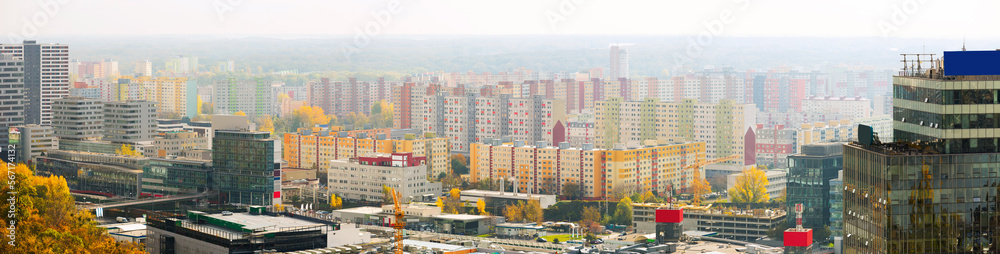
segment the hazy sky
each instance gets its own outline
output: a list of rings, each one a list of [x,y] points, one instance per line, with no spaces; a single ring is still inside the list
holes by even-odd
[[[477,1],[469,0],[412,1],[408,0],[337,1],[325,0],[175,0],[163,1],[141,0],[0,0],[0,38],[75,35],[153,35],[176,34],[257,35],[281,37],[296,35],[353,35],[368,28],[378,34],[581,34],[692,35],[715,32],[722,36],[880,37],[903,38],[1000,38],[1000,15],[996,15],[1000,1],[926,0],[852,0],[818,1],[789,0],[661,1],[531,0]],[[373,17],[373,13],[384,13],[383,18]],[[389,22],[377,23],[387,15]]]

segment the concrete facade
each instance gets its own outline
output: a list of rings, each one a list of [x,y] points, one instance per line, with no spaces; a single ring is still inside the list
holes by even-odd
[[[375,202],[383,202],[383,193],[382,186],[387,186],[393,188],[399,192],[404,200],[419,200],[421,196],[430,195],[436,196],[441,194],[441,182],[432,183],[427,180],[428,170],[425,164],[425,158],[415,156],[411,153],[377,154],[372,157],[359,157],[349,160],[331,160],[328,172],[328,185],[332,188],[332,192],[340,195],[347,199]]]
[[[94,99],[87,99],[80,97],[68,97],[53,101],[52,106],[52,116],[51,120],[55,135],[61,139],[74,140],[97,140],[101,138],[103,134],[104,122],[104,106],[101,101]]]
[[[157,127],[157,118],[156,103],[151,101],[126,101],[124,102],[109,102],[104,104],[104,136],[103,140],[118,143],[143,144],[151,144],[156,133]]]

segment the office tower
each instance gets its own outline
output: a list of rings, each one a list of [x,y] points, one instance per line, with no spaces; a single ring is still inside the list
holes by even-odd
[[[793,207],[797,204],[803,204],[804,210],[802,217],[803,227],[817,229],[823,228],[830,225],[830,181],[838,177],[838,173],[843,167],[843,143],[819,143],[802,146],[802,152],[788,157],[789,162],[787,175],[786,194],[787,207]],[[795,226],[795,222],[791,217],[787,224],[790,228]],[[826,239],[816,239],[821,241]]]
[[[606,149],[639,147],[647,140],[665,140],[673,142],[706,142],[708,158],[714,159],[735,155],[740,157],[720,164],[741,165],[748,165],[746,154],[753,153],[754,145],[745,141],[744,136],[754,124],[756,109],[746,104],[737,104],[728,100],[722,100],[719,104],[699,103],[691,99],[684,99],[681,103],[662,102],[654,98],[648,98],[642,101],[630,102],[615,97],[605,101],[597,101],[595,109],[596,138],[595,147]]]
[[[213,155],[213,164],[215,171],[212,175],[213,184],[219,193],[220,202],[232,204],[255,205],[269,205],[280,204],[281,197],[280,168],[276,166],[274,158],[275,144],[268,132],[242,131],[231,130],[216,130],[212,143]]]
[[[238,112],[242,112],[252,119],[265,115],[274,115],[274,98],[277,96],[273,94],[271,86],[265,82],[262,78],[257,78],[253,80],[238,80],[234,78],[221,81],[216,81],[214,88],[213,104],[215,114],[234,114]]]
[[[621,78],[629,78],[629,66],[628,53],[627,49],[622,48],[618,45],[614,45],[610,47],[610,57],[609,80],[616,81]]]
[[[843,214],[844,202],[844,192],[843,171],[839,170],[837,178],[829,180],[829,222],[828,220],[831,234],[831,238],[836,237],[843,237],[844,218]]]
[[[126,101],[124,102],[109,102],[104,104],[104,117],[103,140],[118,143],[141,144],[152,144],[154,136],[156,136],[157,123],[156,120],[157,116],[156,103],[151,101]]]
[[[104,118],[104,103],[96,99],[89,99],[78,97],[67,97],[53,101],[52,106],[53,117],[51,121],[54,129],[54,135],[60,139],[69,140],[98,140],[103,136]]]
[[[1000,182],[1000,154],[997,143],[1000,133],[992,131],[998,128],[996,103],[1000,71],[992,64],[1000,60],[1000,51],[945,51],[942,60],[922,64],[930,69],[914,68],[916,55],[904,54],[904,71],[892,78],[894,101],[894,143],[877,142],[869,128],[859,128],[859,141],[844,146],[844,247],[846,253],[995,253],[1000,245],[1000,229],[997,225],[998,218],[997,193]],[[930,55],[920,54],[921,59],[933,59]]]
[[[32,40],[26,40],[21,44],[0,44],[0,53],[9,53],[22,58],[24,62],[25,113],[25,124],[51,125],[52,111],[52,102],[57,99],[68,96],[70,84],[69,79],[69,46],[57,44],[40,44]]]
[[[152,64],[150,61],[146,60],[141,60],[136,62],[135,62],[134,66],[133,75],[138,76],[148,76],[146,77],[152,76],[153,73],[152,68]]]
[[[11,127],[24,124],[25,120],[24,91],[24,60],[20,57],[16,57],[12,54],[4,53],[0,55],[0,145],[4,145],[8,144],[8,134],[7,129]]]

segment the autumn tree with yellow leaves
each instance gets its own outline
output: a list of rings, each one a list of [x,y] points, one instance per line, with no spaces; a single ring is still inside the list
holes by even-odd
[[[324,110],[318,106],[303,106],[294,110],[292,114],[293,118],[298,121],[300,127],[309,128],[319,124],[327,124],[331,121],[331,117],[325,114]]]
[[[690,186],[691,193],[694,196],[692,202],[695,205],[700,205],[701,200],[703,195],[707,194],[711,192],[711,186],[705,178],[701,176],[700,170],[696,169],[695,168],[693,180]]]
[[[769,182],[764,171],[756,168],[757,167],[753,167],[743,171],[736,179],[735,187],[728,189],[728,194],[730,197],[730,202],[739,203],[761,203],[766,202],[770,199],[767,190]]]
[[[483,199],[479,198],[481,199],[478,199],[476,204],[477,206],[477,210],[480,216],[481,215],[489,215],[489,214],[486,210],[486,205]]]
[[[246,116],[246,112],[245,114],[243,111],[239,111],[237,112],[232,115],[239,116]]]
[[[4,237],[0,253],[132,253],[145,253],[143,246],[131,243],[119,242],[109,236],[105,228],[98,227],[91,213],[77,208],[71,195],[65,179],[59,176],[35,176],[29,167],[23,164],[18,164],[12,169],[3,166],[3,174],[7,180],[0,182],[0,199],[7,203],[14,199],[14,212],[6,216],[4,220],[0,220],[0,228],[14,228],[14,239]]]
[[[131,145],[125,144],[123,144],[120,148],[116,149],[116,154],[120,155],[131,156],[139,157],[143,155],[142,154],[134,149]]]
[[[275,124],[272,116],[268,115],[263,115],[259,117],[258,117],[257,121],[258,131],[267,132],[271,133],[273,135],[275,131]]]
[[[343,203],[342,199],[338,196],[334,194],[330,198],[330,206],[332,210],[335,210],[340,209],[343,207]]]

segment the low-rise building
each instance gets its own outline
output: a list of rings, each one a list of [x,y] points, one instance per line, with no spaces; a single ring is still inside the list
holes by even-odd
[[[328,186],[333,189],[330,191],[336,193],[347,199],[377,202],[383,201],[383,186],[387,186],[399,191],[405,202],[416,199],[426,195],[439,195],[442,191],[440,182],[433,183],[428,181],[427,176],[426,158],[421,156],[415,156],[411,153],[395,153],[391,154],[377,154],[371,157],[359,157],[348,160],[334,160],[330,162],[330,168],[328,172]]]
[[[143,166],[142,191],[141,195],[157,197],[170,195],[191,194],[207,191],[210,187],[209,182],[211,178],[212,164],[212,160],[180,159],[151,158],[145,166]]]
[[[17,162],[25,163],[29,163],[33,162],[33,158],[44,155],[47,151],[58,150],[59,144],[57,139],[51,126],[43,126],[33,124],[29,125],[22,125],[11,128],[8,133],[9,143],[16,148],[14,155]]]
[[[152,147],[149,152],[146,153],[147,156],[162,158],[183,156],[183,152],[198,149],[209,149],[210,147],[211,140],[206,137],[194,132],[184,131],[171,131],[169,132],[161,133],[154,137]]]
[[[515,203],[518,201],[539,200],[539,203],[542,209],[546,209],[550,206],[555,204],[558,200],[556,195],[535,194],[519,193],[495,191],[469,189],[471,190],[461,190],[461,200],[468,202],[476,202],[480,199],[497,203]]]
[[[35,163],[37,174],[43,175],[64,177],[70,190],[132,198],[138,198],[142,190],[142,181],[143,175],[142,166],[147,162],[147,158],[120,155],[56,150],[48,152],[45,156],[38,156]]]
[[[751,210],[723,209],[692,208],[684,207],[684,219],[682,224],[683,230],[687,231],[694,230],[698,231],[717,232],[717,237],[741,241],[747,241],[751,242],[766,236],[768,231],[778,226],[785,221],[786,215],[785,211],[781,210],[755,209]]]
[[[150,253],[207,253],[211,254],[252,253],[256,250],[267,249],[279,252],[288,252],[329,247],[329,238],[340,227],[337,223],[295,215],[280,216],[264,211],[264,207],[250,207],[250,213],[210,214],[197,211],[189,211],[186,218],[152,218],[148,220],[148,228],[146,251]]]

